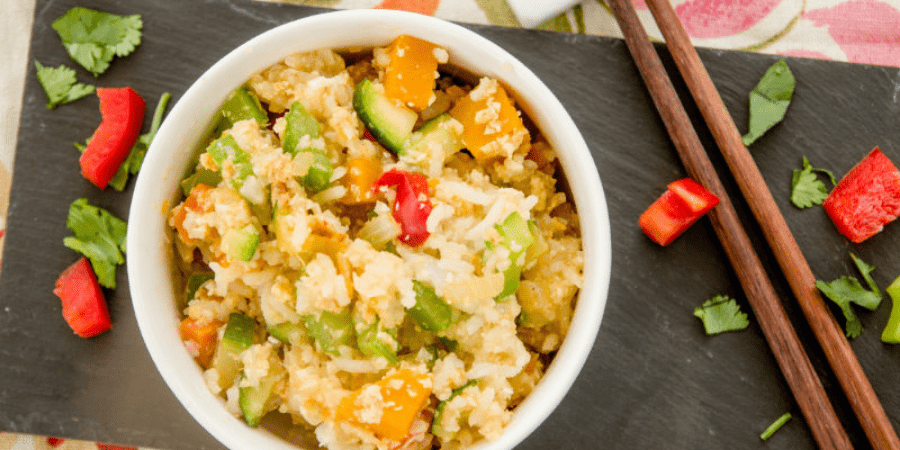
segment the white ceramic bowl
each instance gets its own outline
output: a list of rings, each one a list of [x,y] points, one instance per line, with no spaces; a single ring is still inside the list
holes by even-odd
[[[513,91],[519,105],[534,121],[557,151],[572,191],[581,222],[585,260],[585,277],[569,332],[557,356],[532,394],[515,411],[514,418],[498,441],[480,443],[479,449],[510,449],[523,440],[556,408],[578,375],[594,343],[605,306],[611,266],[611,241],[606,203],[594,161],[573,121],[549,89],[524,65],[500,47],[466,28],[427,16],[387,10],[353,10],[324,13],[289,23],[261,34],[229,53],[199,78],[169,112],[147,154],[137,180],[129,216],[127,268],[132,299],[139,328],[152,359],[170,389],[187,410],[210,433],[230,449],[298,449],[264,427],[253,429],[227,412],[220,400],[206,389],[200,369],[180,342],[178,328],[180,317],[176,304],[172,274],[172,244],[167,231],[165,212],[178,201],[181,180],[196,149],[227,94],[257,72],[297,51],[327,48],[369,47],[385,45],[399,34],[412,34],[445,47],[451,56],[451,63],[476,74],[498,78]]]

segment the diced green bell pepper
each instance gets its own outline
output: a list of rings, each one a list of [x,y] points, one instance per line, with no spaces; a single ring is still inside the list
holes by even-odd
[[[892,309],[887,324],[884,329],[881,338],[884,343],[896,344],[900,343],[900,277],[897,277],[886,290],[892,302]]]
[[[408,310],[409,315],[418,326],[427,331],[437,332],[445,330],[451,325],[453,312],[452,307],[436,294],[434,289],[417,280],[413,280],[413,287],[416,295],[416,302],[414,306]]]
[[[303,316],[307,331],[323,351],[329,353],[336,355],[338,354],[338,347],[342,345],[350,345],[353,339],[354,333],[353,323],[349,313],[340,314],[329,311],[323,311],[318,318],[311,315],[307,315]]]

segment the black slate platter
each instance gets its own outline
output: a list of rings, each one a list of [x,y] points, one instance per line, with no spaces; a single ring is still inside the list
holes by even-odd
[[[666,249],[651,243],[635,224],[639,215],[683,171],[621,40],[482,26],[469,26],[517,56],[550,86],[573,116],[593,153],[609,205],[613,239],[613,269],[608,304],[599,336],[584,369],[563,403],[520,448],[711,449],[734,448],[807,449],[815,446],[707,220],[702,221]],[[28,71],[0,283],[0,430],[178,450],[222,448],[181,407],[155,370],[136,328],[124,268],[119,270],[118,289],[107,292],[114,329],[89,341],[74,336],[61,317],[59,301],[51,292],[58,274],[78,257],[62,244],[68,205],[81,196],[126,218],[132,192],[99,191],[80,176],[74,142],[84,142],[101,119],[94,96],[48,111],[32,64]],[[752,151],[816,276],[825,281],[856,273],[847,253],[851,251],[875,266],[874,280],[884,288],[900,273],[900,225],[895,224],[863,244],[853,245],[838,234],[820,207],[800,211],[788,202],[792,169],[800,167],[802,157],[841,176],[877,144],[895,161],[900,162],[900,128],[897,123],[900,76],[897,69],[789,58],[799,84],[786,120],[752,146]],[[323,11],[310,8],[238,0],[144,2],[138,0],[39,1],[29,58],[53,67],[63,64],[74,67],[50,24],[75,5],[121,14],[143,14],[145,40],[133,55],[115,61],[99,80],[77,67],[79,81],[107,87],[130,85],[147,100],[149,110],[166,90],[177,100],[203,71],[241,42],[276,25]],[[900,419],[900,348],[884,345],[878,340],[891,306],[887,300],[876,312],[857,311],[867,331],[851,343],[895,427]],[[747,94],[775,57],[736,52],[703,50],[700,54],[740,129],[747,125]],[[760,245],[762,256],[846,426],[859,449],[869,446],[769,253]],[[707,337],[692,311],[706,299],[719,294],[733,295],[750,315],[751,325],[746,331]],[[786,411],[796,417],[766,443],[759,440],[759,433]],[[735,201],[757,245],[762,243],[744,204]],[[698,122],[702,140],[713,150],[707,130]],[[659,48],[665,62],[673,69],[665,49]],[[688,100],[689,114],[700,117]]]

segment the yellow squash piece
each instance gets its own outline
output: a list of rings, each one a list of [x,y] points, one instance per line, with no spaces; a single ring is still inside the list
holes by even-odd
[[[385,68],[383,83],[386,95],[419,112],[425,109],[431,103],[435,86],[435,76],[438,66],[438,60],[435,54],[436,45],[427,41],[407,35],[400,35],[388,46],[387,51],[391,61]]]
[[[336,420],[345,421],[369,430],[380,438],[398,441],[407,436],[414,421],[427,404],[432,390],[431,375],[408,369],[400,369],[378,381],[362,387],[343,399],[336,411]]]

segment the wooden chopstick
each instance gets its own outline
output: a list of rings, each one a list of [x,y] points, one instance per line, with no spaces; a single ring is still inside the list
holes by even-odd
[[[664,38],[676,64],[715,139],[731,171],[761,228],[808,321],[872,446],[877,449],[900,449],[900,441],[842,330],[825,304],[815,284],[815,277],[795,240],[754,161],[742,142],[740,134],[676,14],[668,0],[647,0],[647,4]]]
[[[741,283],[762,330],[784,376],[820,448],[837,449],[853,448],[850,441],[764,269],[711,162],[704,149],[668,77],[662,64],[640,22],[630,0],[609,0],[609,5],[621,28],[630,51],[689,175],[721,199],[720,204],[710,212],[711,222]]]

